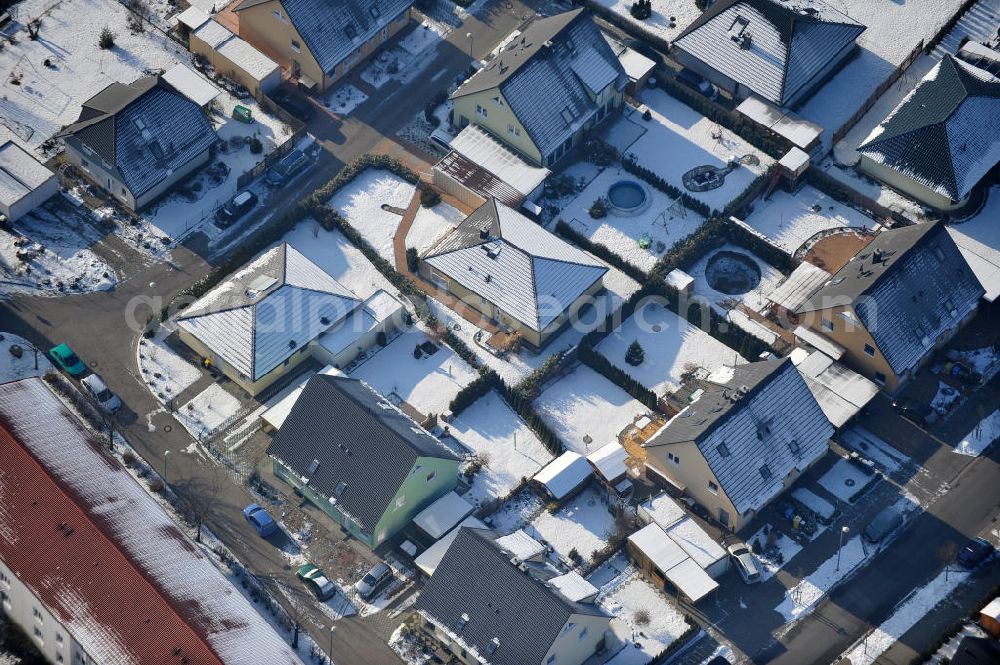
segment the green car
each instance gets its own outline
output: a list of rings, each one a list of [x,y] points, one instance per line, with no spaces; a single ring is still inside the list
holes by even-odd
[[[328,579],[323,571],[313,564],[307,564],[302,566],[297,570],[296,575],[310,590],[316,597],[319,601],[325,601],[336,595],[337,587]]]
[[[77,377],[85,373],[87,369],[83,362],[67,344],[63,343],[50,349],[49,354],[56,364],[70,375],[74,377]]]

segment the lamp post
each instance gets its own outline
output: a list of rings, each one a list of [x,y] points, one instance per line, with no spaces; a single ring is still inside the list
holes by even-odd
[[[163,479],[165,484],[167,481],[167,462],[168,456],[171,452],[169,450],[165,450],[163,454]]]
[[[469,40],[469,52],[470,58],[474,60],[473,49],[474,37],[472,32],[467,32],[466,36]]]
[[[334,642],[334,636],[336,625],[332,624],[330,628],[330,648],[328,654],[330,663],[333,664]]]
[[[843,539],[845,534],[849,533],[850,530],[848,526],[844,525],[840,531],[838,554],[837,558],[836,571],[839,572],[843,545]]]

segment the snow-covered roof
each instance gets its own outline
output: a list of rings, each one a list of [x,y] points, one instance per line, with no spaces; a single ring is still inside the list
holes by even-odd
[[[879,387],[873,382],[848,368],[819,350],[811,352],[801,348],[795,348],[791,354],[791,358],[821,408],[834,427],[839,428],[855,415],[879,393]]]
[[[1000,620],[1000,595],[990,601],[981,611],[980,613],[995,620]]]
[[[688,553],[657,524],[651,523],[629,536],[627,540],[659,569],[676,588],[693,602],[697,602],[719,586]]]
[[[533,192],[551,172],[546,168],[531,166],[518,156],[475,124],[469,124],[450,142],[450,147],[473,163],[485,169],[519,192],[522,198]]]
[[[250,75],[260,82],[273,72],[279,69],[279,64],[270,58],[246,41],[234,35],[219,44],[215,50],[221,55]]]
[[[947,54],[867,138],[858,149],[862,155],[923,185],[953,201],[963,200],[972,189],[1000,160],[1000,132],[995,118],[1000,117],[1000,80],[987,72]]]
[[[199,73],[182,63],[179,63],[163,74],[163,79],[189,99],[200,106],[205,106],[220,94],[220,90]]]
[[[213,20],[209,20],[193,32],[194,36],[204,42],[211,48],[215,50],[222,44],[233,37],[235,35],[221,24]]]
[[[828,280],[832,277],[830,273],[804,260],[795,269],[781,284],[767,295],[767,300],[788,310],[794,312],[812,296]]]
[[[604,34],[605,39],[617,57],[628,78],[634,83],[651,73],[656,66],[656,62],[641,53],[619,41],[608,34]]]
[[[302,665],[296,655],[210,559],[92,435],[39,378],[0,384],[0,458],[4,459],[0,487],[0,556],[43,602],[91,656],[101,662],[172,662],[177,647],[193,663],[284,663]]]
[[[810,155],[798,147],[793,146],[779,160],[779,165],[788,171],[794,174],[800,173],[806,169],[810,162]]]
[[[802,118],[791,112],[777,107],[757,97],[749,96],[737,106],[736,111],[758,124],[762,125],[791,142],[794,146],[807,151],[823,133],[823,127]]]
[[[794,335],[796,338],[821,351],[835,360],[840,360],[846,353],[846,348],[838,344],[828,337],[818,332],[800,325],[795,328]]]
[[[548,583],[558,591],[563,597],[572,602],[587,602],[591,600],[598,594],[599,590],[578,573],[574,571],[570,571],[569,573],[549,579]]]
[[[191,30],[195,30],[199,28],[211,19],[211,16],[204,10],[196,6],[190,6],[177,16],[177,22]]]
[[[13,141],[8,141],[0,147],[0,203],[7,206],[13,205],[33,191],[55,177],[55,174],[43,165]]]
[[[466,527],[478,529],[485,529],[489,528],[475,516],[468,516],[462,522],[418,556],[414,561],[417,568],[429,576],[434,574],[450,546],[458,536],[461,529]]]
[[[390,294],[380,289],[363,302],[362,306],[354,310],[339,324],[322,334],[317,340],[318,344],[335,356],[354,346],[358,339],[377,327],[403,309],[402,303]]]
[[[534,476],[534,480],[544,486],[555,499],[561,499],[583,483],[592,474],[592,468],[585,458],[572,451],[566,451],[542,469]]]
[[[283,391],[265,403],[264,410],[260,412],[260,419],[273,428],[278,430],[287,418],[292,408],[306,386],[312,374],[307,374],[299,383]],[[328,364],[316,374],[332,375],[339,376],[343,372]]]
[[[603,479],[609,482],[613,482],[625,475],[628,469],[625,463],[628,458],[628,453],[619,442],[611,442],[588,455],[587,459]]]
[[[960,226],[949,226],[948,231],[969,266],[986,292],[983,297],[987,302],[994,302],[1000,295],[1000,247],[993,247],[971,237],[965,233]]]
[[[431,266],[532,329],[542,332],[596,283],[601,279],[608,269],[585,252],[567,243],[531,220],[494,199],[486,202],[456,227],[446,238],[431,249],[423,259]]]
[[[729,78],[745,86],[768,101],[781,105],[811,84],[841,52],[865,30],[864,26],[820,0],[718,0],[674,40],[674,45]]]
[[[685,553],[689,556],[701,567],[706,569],[726,557],[726,550],[717,542],[690,516],[686,516],[666,529],[667,535],[682,547]]]
[[[519,38],[512,40],[485,66],[464,83],[451,97],[455,98],[498,88],[511,110],[541,154],[548,156],[596,115],[602,107],[593,100],[609,84],[621,91],[627,83],[627,77],[617,58],[588,14],[580,8],[552,16],[534,19],[523,31]]]
[[[496,544],[511,555],[523,561],[527,561],[540,556],[545,552],[545,546],[541,543],[530,536],[521,528],[509,534],[496,539]]]
[[[440,497],[419,513],[413,519],[413,523],[429,536],[435,539],[439,539],[458,524],[473,511],[474,507],[453,491]]]
[[[685,517],[686,513],[677,501],[664,492],[647,500],[639,506],[638,513],[647,523],[654,522],[665,529],[669,527]]]
[[[683,293],[686,292],[694,286],[695,278],[677,267],[669,272],[665,279],[666,284],[674,288]]]
[[[199,340],[226,362],[253,381],[261,378],[346,317],[362,303],[358,297],[291,246],[282,243],[230,276],[185,310],[178,320],[178,325]]]

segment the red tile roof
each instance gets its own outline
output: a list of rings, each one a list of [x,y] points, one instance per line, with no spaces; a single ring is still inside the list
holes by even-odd
[[[222,660],[171,606],[168,601],[64,489],[21,444],[4,423],[0,422],[0,541],[0,558],[36,595],[95,659],[105,663],[134,663],[164,665],[222,664]],[[109,495],[108,504],[117,499]]]

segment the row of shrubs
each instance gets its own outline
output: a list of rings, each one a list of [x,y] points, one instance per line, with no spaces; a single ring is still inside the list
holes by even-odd
[[[706,218],[719,215],[719,211],[712,209],[708,205],[685,192],[668,182],[654,171],[638,164],[633,156],[624,156],[621,161],[623,168],[628,172],[640,178],[665,193],[673,199],[679,199],[684,206]]]
[[[659,653],[650,661],[650,665],[660,665],[667,662],[670,656],[671,656],[687,646],[689,641],[699,632],[700,628],[692,619],[689,615],[685,614],[684,619],[688,627],[686,628],[684,632],[680,635],[663,650]]]
[[[604,355],[597,351],[585,341],[578,346],[577,357],[581,362],[602,375],[623,389],[630,395],[650,409],[657,410],[658,400],[654,392],[649,389],[623,370],[609,361]]]
[[[574,229],[571,225],[560,219],[557,223],[555,230],[558,235],[605,261],[637,281],[644,282],[649,276],[634,264],[630,263],[601,243],[594,242]]]

